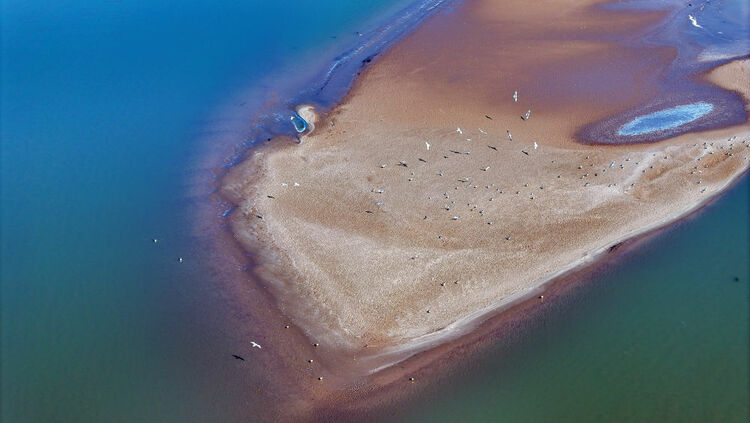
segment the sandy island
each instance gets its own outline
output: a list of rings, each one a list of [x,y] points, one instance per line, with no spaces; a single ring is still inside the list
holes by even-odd
[[[322,117],[307,108],[300,111],[316,128],[298,142],[280,138],[252,151],[247,161],[233,169],[223,182],[222,193],[240,206],[231,219],[236,238],[258,258],[252,273],[270,287],[282,313],[328,356],[337,359],[309,377],[325,376],[326,383],[341,386],[464,334],[505,305],[542,294],[544,283],[569,270],[587,264],[617,243],[670,223],[699,207],[738,178],[750,165],[750,124],[687,134],[651,144],[623,145],[586,145],[575,141],[578,128],[644,103],[653,96],[669,96],[669,86],[658,78],[674,57],[672,48],[626,46],[616,40],[633,38],[664,16],[662,12],[610,12],[592,8],[593,1],[503,2],[502,8],[488,0],[468,1],[452,13],[435,16],[364,71],[343,103]],[[750,61],[734,61],[701,76],[703,80],[741,94],[747,103],[750,98]]]

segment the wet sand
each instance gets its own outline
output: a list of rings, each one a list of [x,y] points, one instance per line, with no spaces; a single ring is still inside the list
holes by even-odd
[[[464,3],[455,12],[434,17],[365,70],[343,103],[315,121],[315,130],[297,142],[279,138],[257,149],[225,178],[221,193],[240,206],[231,219],[235,237],[257,258],[252,273],[262,280],[297,336],[277,341],[292,347],[283,366],[301,368],[292,375],[305,393],[299,409],[354,398],[392,384],[420,365],[408,359],[418,353],[422,363],[431,361],[446,342],[462,338],[501,309],[516,310],[543,293],[549,281],[601,258],[612,246],[677,220],[712,198],[748,169],[750,127],[746,124],[685,134],[655,143],[631,145],[595,145],[579,143],[579,128],[646,104],[654,96],[668,103],[671,85],[659,77],[675,55],[672,50],[611,41],[634,40],[665,15],[661,12],[606,12],[581,2],[505,2],[501,8],[485,0]],[[723,66],[700,77],[750,99],[747,60]],[[531,108],[529,120],[520,119]],[[300,358],[314,358],[314,365]],[[314,119],[307,108],[304,117]]]

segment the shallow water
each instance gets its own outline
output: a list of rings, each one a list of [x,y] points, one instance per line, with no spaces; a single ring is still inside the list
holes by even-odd
[[[656,112],[643,116],[638,117],[622,126],[618,131],[618,135],[624,136],[635,135],[639,135],[676,128],[683,125],[696,120],[710,113],[714,108],[712,104],[704,102],[700,102],[691,104],[678,106]]]

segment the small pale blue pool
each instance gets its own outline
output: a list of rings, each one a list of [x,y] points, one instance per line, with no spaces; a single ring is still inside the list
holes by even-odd
[[[688,123],[700,118],[711,112],[714,107],[712,104],[704,102],[699,102],[690,104],[678,106],[638,117],[623,125],[618,131],[618,135],[623,136],[634,136],[659,131],[672,129]]]
[[[300,133],[304,132],[307,128],[308,124],[305,120],[295,113],[290,118],[291,121],[294,126],[296,131]]]

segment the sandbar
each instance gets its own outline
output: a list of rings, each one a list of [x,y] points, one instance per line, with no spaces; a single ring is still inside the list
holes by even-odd
[[[306,105],[299,111],[315,128],[297,140],[281,136],[255,149],[225,177],[220,193],[239,207],[231,219],[234,236],[256,259],[251,273],[271,290],[281,313],[303,331],[309,343],[316,343],[321,371],[309,374],[309,384],[324,382],[333,391],[464,335],[491,315],[522,300],[543,296],[545,285],[560,275],[591,263],[619,243],[673,222],[699,208],[747,171],[750,164],[750,126],[746,123],[687,133],[652,143],[604,144],[581,142],[579,128],[649,102],[649,98],[669,96],[670,84],[660,79],[675,54],[672,48],[629,43],[665,16],[665,12],[606,11],[592,1],[467,1],[449,14],[438,14],[371,64],[339,105],[323,114]],[[750,60],[736,60],[694,78],[732,92],[750,102]]]

